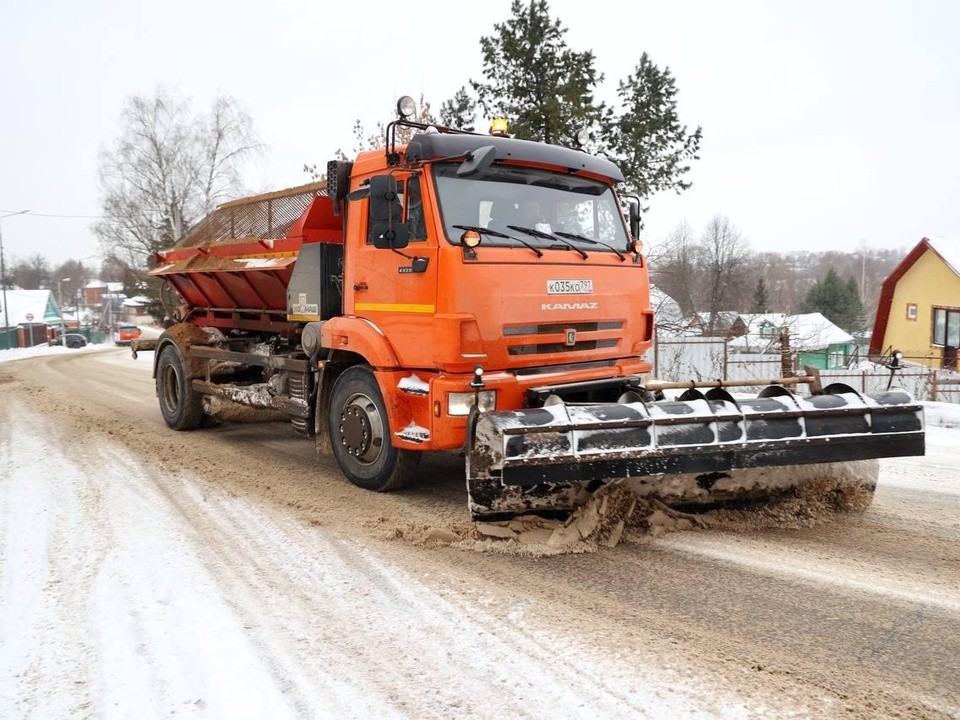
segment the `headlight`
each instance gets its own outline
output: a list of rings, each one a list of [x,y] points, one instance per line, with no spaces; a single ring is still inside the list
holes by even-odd
[[[475,393],[471,392],[464,393],[448,393],[448,404],[447,413],[451,416],[465,416],[469,414],[470,408],[474,405]],[[496,392],[491,390],[488,390],[479,392],[479,409],[484,412],[488,412],[494,410],[496,406]]]

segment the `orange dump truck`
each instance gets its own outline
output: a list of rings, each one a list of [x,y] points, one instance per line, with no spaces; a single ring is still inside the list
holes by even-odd
[[[639,242],[639,206],[616,192],[624,177],[611,161],[576,149],[418,124],[401,117],[389,126],[384,149],[361,153],[354,162],[331,161],[325,181],[227,203],[199,222],[175,247],[161,253],[152,274],[167,281],[168,310],[177,322],[156,341],[137,341],[133,350],[154,349],[156,387],[163,418],[175,431],[199,428],[215,397],[287,413],[294,428],[334,456],[349,481],[376,492],[399,488],[413,477],[424,451],[464,450],[469,507],[473,518],[570,512],[592,489],[625,476],[669,502],[703,502],[771,492],[810,473],[772,479],[771,468],[814,466],[839,476],[861,459],[924,453],[922,410],[902,391],[866,396],[839,384],[804,398],[774,384],[753,399],[735,399],[725,388],[691,389],[674,401],[652,394],[645,358],[654,336],[647,263]],[[405,146],[395,142],[398,126],[419,130]],[[876,480],[875,461],[863,480],[867,486]]]

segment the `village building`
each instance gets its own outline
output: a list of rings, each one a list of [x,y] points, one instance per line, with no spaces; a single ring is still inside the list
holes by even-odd
[[[728,348],[734,352],[744,353],[777,354],[781,353],[781,333],[785,330],[788,336],[789,347],[797,356],[796,363],[798,367],[809,366],[824,370],[845,368],[856,349],[854,337],[819,313],[810,313],[791,315],[780,313],[742,314],[730,325],[730,334],[735,336],[728,341]]]
[[[899,350],[906,361],[936,368],[945,367],[956,369],[957,349],[960,345],[960,241],[923,238],[906,256],[883,283],[870,345],[870,354],[874,357],[887,357],[895,350]]]

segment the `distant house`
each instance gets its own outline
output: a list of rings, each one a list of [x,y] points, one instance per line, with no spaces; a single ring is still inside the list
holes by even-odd
[[[671,297],[655,286],[650,285],[650,298],[651,308],[654,313],[654,320],[658,334],[676,335],[681,334],[684,328],[684,318],[679,304]]]
[[[932,367],[955,366],[957,349],[960,345],[960,241],[933,240],[924,237],[906,256],[883,283],[869,350],[872,356],[881,356],[893,349],[899,349],[908,360]]]
[[[82,300],[84,305],[89,306],[100,306],[104,295],[107,291],[107,284],[98,280],[91,280],[82,288]]]
[[[150,321],[149,315],[147,309],[150,302],[149,298],[142,296],[135,296],[135,297],[124,299],[122,305],[122,319],[124,323],[137,324]]]
[[[789,315],[778,313],[762,314],[742,314],[731,324],[730,333],[736,335],[728,341],[729,351],[746,353],[777,353],[781,352],[780,337],[782,327],[788,330],[791,350],[797,353],[797,366],[809,365],[821,369],[844,369],[855,349],[854,337],[830,321],[820,313]]]
[[[61,324],[60,314],[52,291],[48,289],[34,290],[8,289],[0,297],[0,347],[27,347],[47,342],[49,327],[59,328]],[[4,294],[7,302],[6,308],[2,307]]]
[[[718,311],[713,320],[713,328],[711,333],[710,329],[711,313],[707,312],[694,313],[687,321],[687,328],[698,333],[698,334],[719,337],[724,337],[729,336],[731,327],[739,315],[738,311],[730,310],[725,311]]]

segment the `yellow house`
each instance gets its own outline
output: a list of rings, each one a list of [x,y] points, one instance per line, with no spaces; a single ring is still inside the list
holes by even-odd
[[[900,350],[908,361],[937,368],[945,364],[956,366],[956,348],[960,345],[960,241],[931,240],[924,237],[894,270],[883,283],[870,346],[870,354],[876,356],[887,354],[893,349]]]

